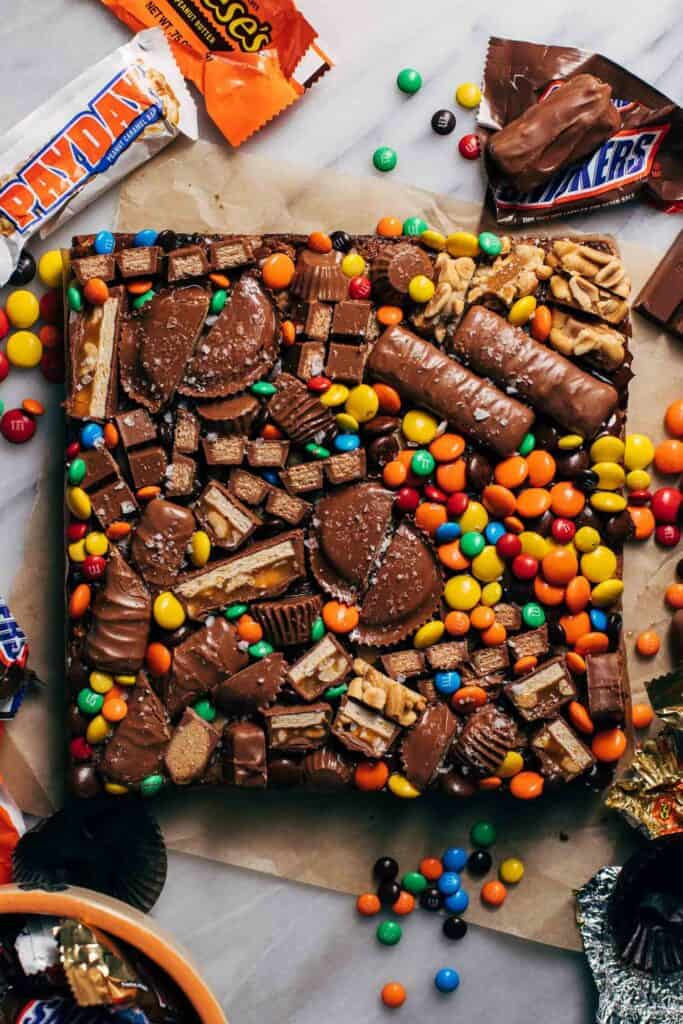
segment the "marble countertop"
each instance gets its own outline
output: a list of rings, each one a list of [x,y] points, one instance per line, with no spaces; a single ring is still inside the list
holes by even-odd
[[[521,1024],[542,1013],[548,1024],[579,1024],[592,1018],[593,990],[583,957],[473,928],[460,945],[446,942],[434,917],[420,912],[407,922],[405,939],[393,950],[377,945],[370,924],[357,922],[350,898],[173,853],[167,886],[154,913],[197,958],[234,1024],[340,1022],[352,1019],[359,1024],[385,1019],[376,994],[385,980],[401,980],[409,990],[408,1016],[438,1022],[454,1017]],[[458,82],[480,79],[487,39],[492,34],[574,45],[606,54],[680,101],[680,56],[683,28],[678,0],[661,0],[645,9],[642,0],[547,0],[541,5],[522,0],[481,0],[476,5],[437,0],[420,6],[403,0],[350,1],[345,5],[323,0],[299,0],[337,66],[304,99],[243,146],[243,152],[337,168],[361,176],[372,174],[371,154],[378,145],[391,145],[399,153],[394,178],[475,201],[483,196],[480,166],[457,156],[457,139],[474,125],[473,114],[455,108],[459,126],[446,140],[433,135],[428,122],[435,109],[450,106]],[[78,73],[129,38],[128,30],[95,0],[34,0],[13,6],[12,16],[0,21],[0,134]],[[31,445],[19,448],[0,443],[0,537],[0,592],[7,593],[22,558],[23,541],[41,464],[59,462],[59,397],[37,372],[13,371],[0,390],[6,409],[28,396],[42,399],[49,411]],[[577,230],[606,231],[663,251],[680,228],[681,221],[635,203],[571,220]],[[33,252],[67,243],[72,232],[95,230],[110,225],[117,195],[110,193]],[[430,979],[444,965],[457,966],[463,980],[458,994],[440,998]],[[410,99],[397,91],[393,80],[403,66],[414,66],[423,74],[423,89]],[[201,137],[218,142],[221,138],[202,111]]]

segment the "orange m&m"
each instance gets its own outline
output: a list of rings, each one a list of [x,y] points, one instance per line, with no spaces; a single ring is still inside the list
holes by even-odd
[[[281,290],[288,287],[292,280],[295,272],[295,266],[291,258],[286,253],[274,253],[263,262],[262,269],[262,275],[264,284],[269,288],[275,290]]]
[[[323,620],[326,626],[331,632],[343,634],[349,633],[358,625],[359,617],[358,609],[353,606],[346,605],[337,601],[330,601],[323,604],[322,613]]]
[[[364,791],[373,791],[380,790],[385,786],[389,776],[389,771],[387,765],[381,761],[362,761],[357,765],[354,775],[354,781],[357,788]]]
[[[523,771],[516,774],[510,781],[509,785],[511,794],[518,799],[529,800],[535,799],[541,796],[544,786],[544,779],[539,773],[532,771]]]

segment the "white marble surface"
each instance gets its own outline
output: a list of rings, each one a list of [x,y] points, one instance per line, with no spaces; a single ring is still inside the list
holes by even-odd
[[[447,944],[430,914],[414,915],[401,945],[392,951],[378,946],[371,936],[372,925],[357,923],[349,898],[178,855],[172,855],[168,885],[155,913],[202,963],[234,1024],[276,1021],[300,1024],[379,1021],[385,1016],[375,994],[385,979],[401,979],[411,991],[403,1018],[446,1022],[454,1017],[521,1024],[536,1016],[557,1024],[579,1024],[592,1018],[591,982],[581,957],[472,928],[463,944]],[[345,5],[327,0],[300,0],[337,65],[306,98],[245,145],[244,151],[338,168],[360,176],[374,173],[369,158],[378,144],[393,145],[400,157],[394,176],[422,187],[477,200],[483,195],[479,168],[456,155],[457,138],[473,125],[473,114],[457,110],[457,132],[445,139],[434,136],[428,124],[434,109],[451,105],[454,88],[462,80],[480,78],[487,37],[494,34],[581,46],[607,54],[681,101],[680,58],[683,30],[679,0],[600,0],[546,0],[542,4],[521,0],[468,3],[438,0],[417,4],[401,0],[349,0]],[[95,0],[38,0],[17,4],[0,0],[0,134],[90,63],[129,38],[129,32]],[[0,538],[0,591],[7,593],[22,556],[22,543],[40,466],[47,457],[56,466],[60,458],[58,395],[37,372],[14,372],[0,387],[0,396],[7,409],[29,395],[43,399],[49,410],[33,443],[20,449],[0,443]],[[576,229],[603,230],[664,250],[682,222],[637,204],[574,219]],[[48,242],[67,245],[70,233],[109,226],[116,196],[110,194]],[[458,967],[463,978],[461,989],[451,1000],[439,998],[430,981],[435,970],[447,963]],[[424,76],[423,90],[411,99],[400,94],[393,83],[397,70],[414,65]],[[201,136],[219,142],[218,134],[202,114]]]

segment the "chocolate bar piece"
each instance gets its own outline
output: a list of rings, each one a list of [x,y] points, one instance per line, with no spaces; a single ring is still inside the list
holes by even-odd
[[[364,368],[368,357],[368,350],[360,346],[331,342],[329,348],[325,372],[327,376],[344,384],[358,384],[362,381]]]
[[[287,672],[287,680],[296,692],[306,701],[316,700],[326,689],[339,685],[351,671],[352,658],[333,635],[328,634],[291,665]]]
[[[136,277],[151,277],[157,275],[162,251],[158,246],[141,246],[120,250],[114,255],[120,275],[125,279]]]
[[[123,289],[113,288],[104,303],[81,312],[72,312],[69,317],[69,394],[67,400],[67,411],[71,417],[81,419],[89,418],[102,419],[111,415],[116,410],[117,390],[117,348]]]
[[[212,754],[221,738],[221,732],[190,708],[186,708],[182,717],[173,734],[165,754],[165,764],[171,779],[176,785],[187,785],[197,780],[204,774]]]
[[[482,677],[501,671],[505,671],[509,665],[509,654],[505,646],[502,645],[497,647],[482,648],[471,655],[471,662],[477,674]]]
[[[107,565],[103,587],[97,593],[92,608],[92,623],[85,642],[85,657],[92,667],[104,672],[118,674],[136,673],[142,666],[149,634],[152,603],[150,595],[142,580],[126,562],[121,554],[114,548]]]
[[[679,337],[683,337],[683,231],[681,231],[640,291],[634,303],[634,308],[640,313]]]
[[[465,641],[452,641],[428,647],[425,653],[431,671],[446,671],[458,669],[461,665],[469,659],[469,644]]]
[[[93,512],[100,525],[105,528],[115,521],[129,517],[137,511],[138,505],[135,497],[125,480],[118,478],[94,491],[90,494]]]
[[[540,762],[543,774],[549,778],[569,782],[589,769],[596,762],[591,752],[562,718],[559,717],[543,724],[530,740],[530,747]]]
[[[227,550],[234,550],[242,545],[262,523],[262,519],[249,508],[241,503],[229,489],[218,481],[211,480],[200,495],[194,508],[198,520],[205,529],[214,545]]]
[[[128,696],[126,715],[105,747],[101,768],[105,778],[111,781],[126,784],[138,784],[145,778],[160,771],[171,736],[171,730],[166,710],[152,688],[146,675],[141,672]]]
[[[524,633],[520,633],[508,639],[508,646],[513,657],[517,660],[523,657],[530,656],[541,658],[549,652],[548,630],[547,623],[542,626]]]
[[[170,587],[176,578],[185,557],[187,547],[196,528],[195,518],[191,511],[181,506],[162,499],[155,499],[147,504],[133,535],[131,547],[131,557],[147,584],[159,588]]]
[[[90,279],[97,278],[109,282],[114,280],[116,273],[116,265],[115,254],[96,254],[71,260],[70,267],[79,284],[83,287]]]
[[[200,425],[196,416],[189,410],[179,407],[176,413],[173,440],[173,446],[174,452],[191,455],[197,452],[199,446],[200,432]]]
[[[319,302],[310,302],[308,305],[304,329],[304,333],[306,337],[314,341],[323,342],[327,340],[332,322],[333,314],[333,306]],[[334,309],[334,314],[339,308],[339,304]],[[324,347],[323,349],[323,361],[324,359]]]
[[[144,487],[161,485],[165,477],[167,467],[166,452],[161,446],[155,445],[137,449],[128,454],[128,465],[135,488],[139,490]]]
[[[507,684],[504,688],[506,695],[523,719],[530,722],[538,719],[555,717],[564,705],[577,697],[576,687],[567,669],[564,657],[559,656],[544,663],[532,672],[518,680]]]
[[[126,450],[140,446],[156,440],[157,436],[157,429],[147,410],[143,408],[136,408],[115,416],[115,422],[118,429],[120,441]]]
[[[386,754],[400,734],[400,728],[377,711],[362,705],[344,695],[331,728],[332,733],[346,749],[356,752],[367,758],[379,758]]]
[[[254,723],[245,721],[226,723],[223,733],[223,770],[226,781],[242,787],[253,788],[266,787],[267,780],[266,741],[263,729]]]
[[[413,649],[402,651],[396,651],[382,655],[381,662],[386,673],[392,678],[402,683],[405,679],[416,677],[424,674],[426,670],[425,663],[425,654],[421,651]]]
[[[257,468],[285,468],[290,448],[290,442],[278,440],[267,440],[260,438],[247,443],[247,459],[249,466]]]
[[[621,119],[618,108],[612,104],[612,87],[590,74],[579,74],[570,78],[491,137],[488,143],[487,152],[508,179],[523,192],[548,180],[555,172],[589,154],[621,127]]]
[[[617,407],[618,395],[614,388],[581,370],[558,353],[535,341],[522,329],[511,324],[496,313],[481,306],[473,306],[465,316],[453,337],[453,351],[478,372],[487,375],[499,383],[514,382],[516,392],[567,430],[591,438]]]
[[[475,375],[431,344],[403,327],[387,327],[372,350],[367,364],[371,375],[394,387],[409,401],[429,409],[475,440],[490,446],[500,455],[509,455],[517,450],[525,434],[529,431],[534,418],[530,409]]]
[[[292,526],[298,526],[311,510],[311,505],[307,502],[278,488],[271,488],[268,492],[265,507],[267,513],[282,520]]]
[[[341,485],[365,478],[367,474],[365,449],[359,448],[352,451],[334,455],[325,461],[324,470],[329,482],[334,485]]]
[[[589,713],[597,729],[609,728],[623,724],[625,718],[626,702],[623,682],[624,674],[623,655],[618,651],[597,655],[589,655],[586,659],[587,674],[586,679]]]
[[[246,449],[247,442],[244,437],[235,437],[231,436],[223,437],[209,436],[200,440],[204,457],[208,466],[237,466],[242,463]]]
[[[162,685],[164,699],[170,715],[174,717],[187,706],[206,694],[212,694],[226,677],[234,676],[247,666],[249,659],[247,651],[240,648],[239,637],[235,628],[223,617],[215,617],[173,649],[172,669]]]
[[[173,282],[188,278],[200,277],[208,273],[209,265],[202,247],[198,246],[187,246],[189,247],[176,249],[168,255],[167,264],[167,277],[169,282]]]
[[[312,377],[322,374],[325,362],[326,345],[322,341],[308,341],[296,346],[294,350],[295,373],[298,378],[305,382]]]
[[[426,789],[434,779],[444,760],[457,727],[457,720],[446,704],[438,703],[429,706],[416,724],[407,733],[402,742],[400,754],[405,775],[411,783],[420,789]]]
[[[97,485],[109,480],[114,477],[119,478],[119,469],[115,460],[109,451],[101,445],[78,454],[86,466],[85,476],[80,484],[87,492]]]
[[[245,470],[237,468],[231,471],[228,485],[230,492],[234,494],[236,498],[248,505],[256,507],[262,503],[271,490],[271,485],[261,477],[255,475]]]
[[[254,258],[254,250],[261,244],[261,239],[256,236],[249,237],[244,236],[213,242],[209,248],[209,257],[212,270],[221,270],[232,269],[244,266],[252,262]]]
[[[359,343],[365,338],[369,328],[372,305],[369,301],[345,300],[335,305],[331,328],[332,334],[338,337],[358,339]]]
[[[222,681],[218,686],[214,694],[217,706],[227,714],[245,714],[264,709],[276,700],[284,681],[284,660],[281,653],[273,653],[251,664]]]
[[[332,708],[329,704],[323,702],[304,706],[277,705],[264,709],[262,713],[266,723],[269,747],[273,750],[294,752],[311,750],[322,746],[328,737],[332,718]]]

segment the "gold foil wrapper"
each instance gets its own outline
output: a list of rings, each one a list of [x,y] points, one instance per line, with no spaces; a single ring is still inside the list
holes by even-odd
[[[140,985],[135,972],[110,937],[83,922],[65,919],[58,928],[58,941],[61,962],[75,1001],[82,1007],[129,1005],[135,1001]]]
[[[676,730],[683,732],[683,666],[679,666],[671,672],[651,680],[647,685],[648,695],[651,703],[659,718]]]
[[[635,754],[631,766],[625,775],[609,788],[605,802],[607,807],[620,811],[632,826],[638,829],[651,839],[665,835],[683,831],[683,762],[675,731],[671,728],[665,728],[657,737],[646,741]]]
[[[661,976],[652,975],[629,965],[620,958],[612,928],[609,921],[609,906],[621,868],[603,867],[577,894],[577,921],[581,934],[585,952],[599,995],[595,1024],[679,1024],[683,1021],[683,972]]]

